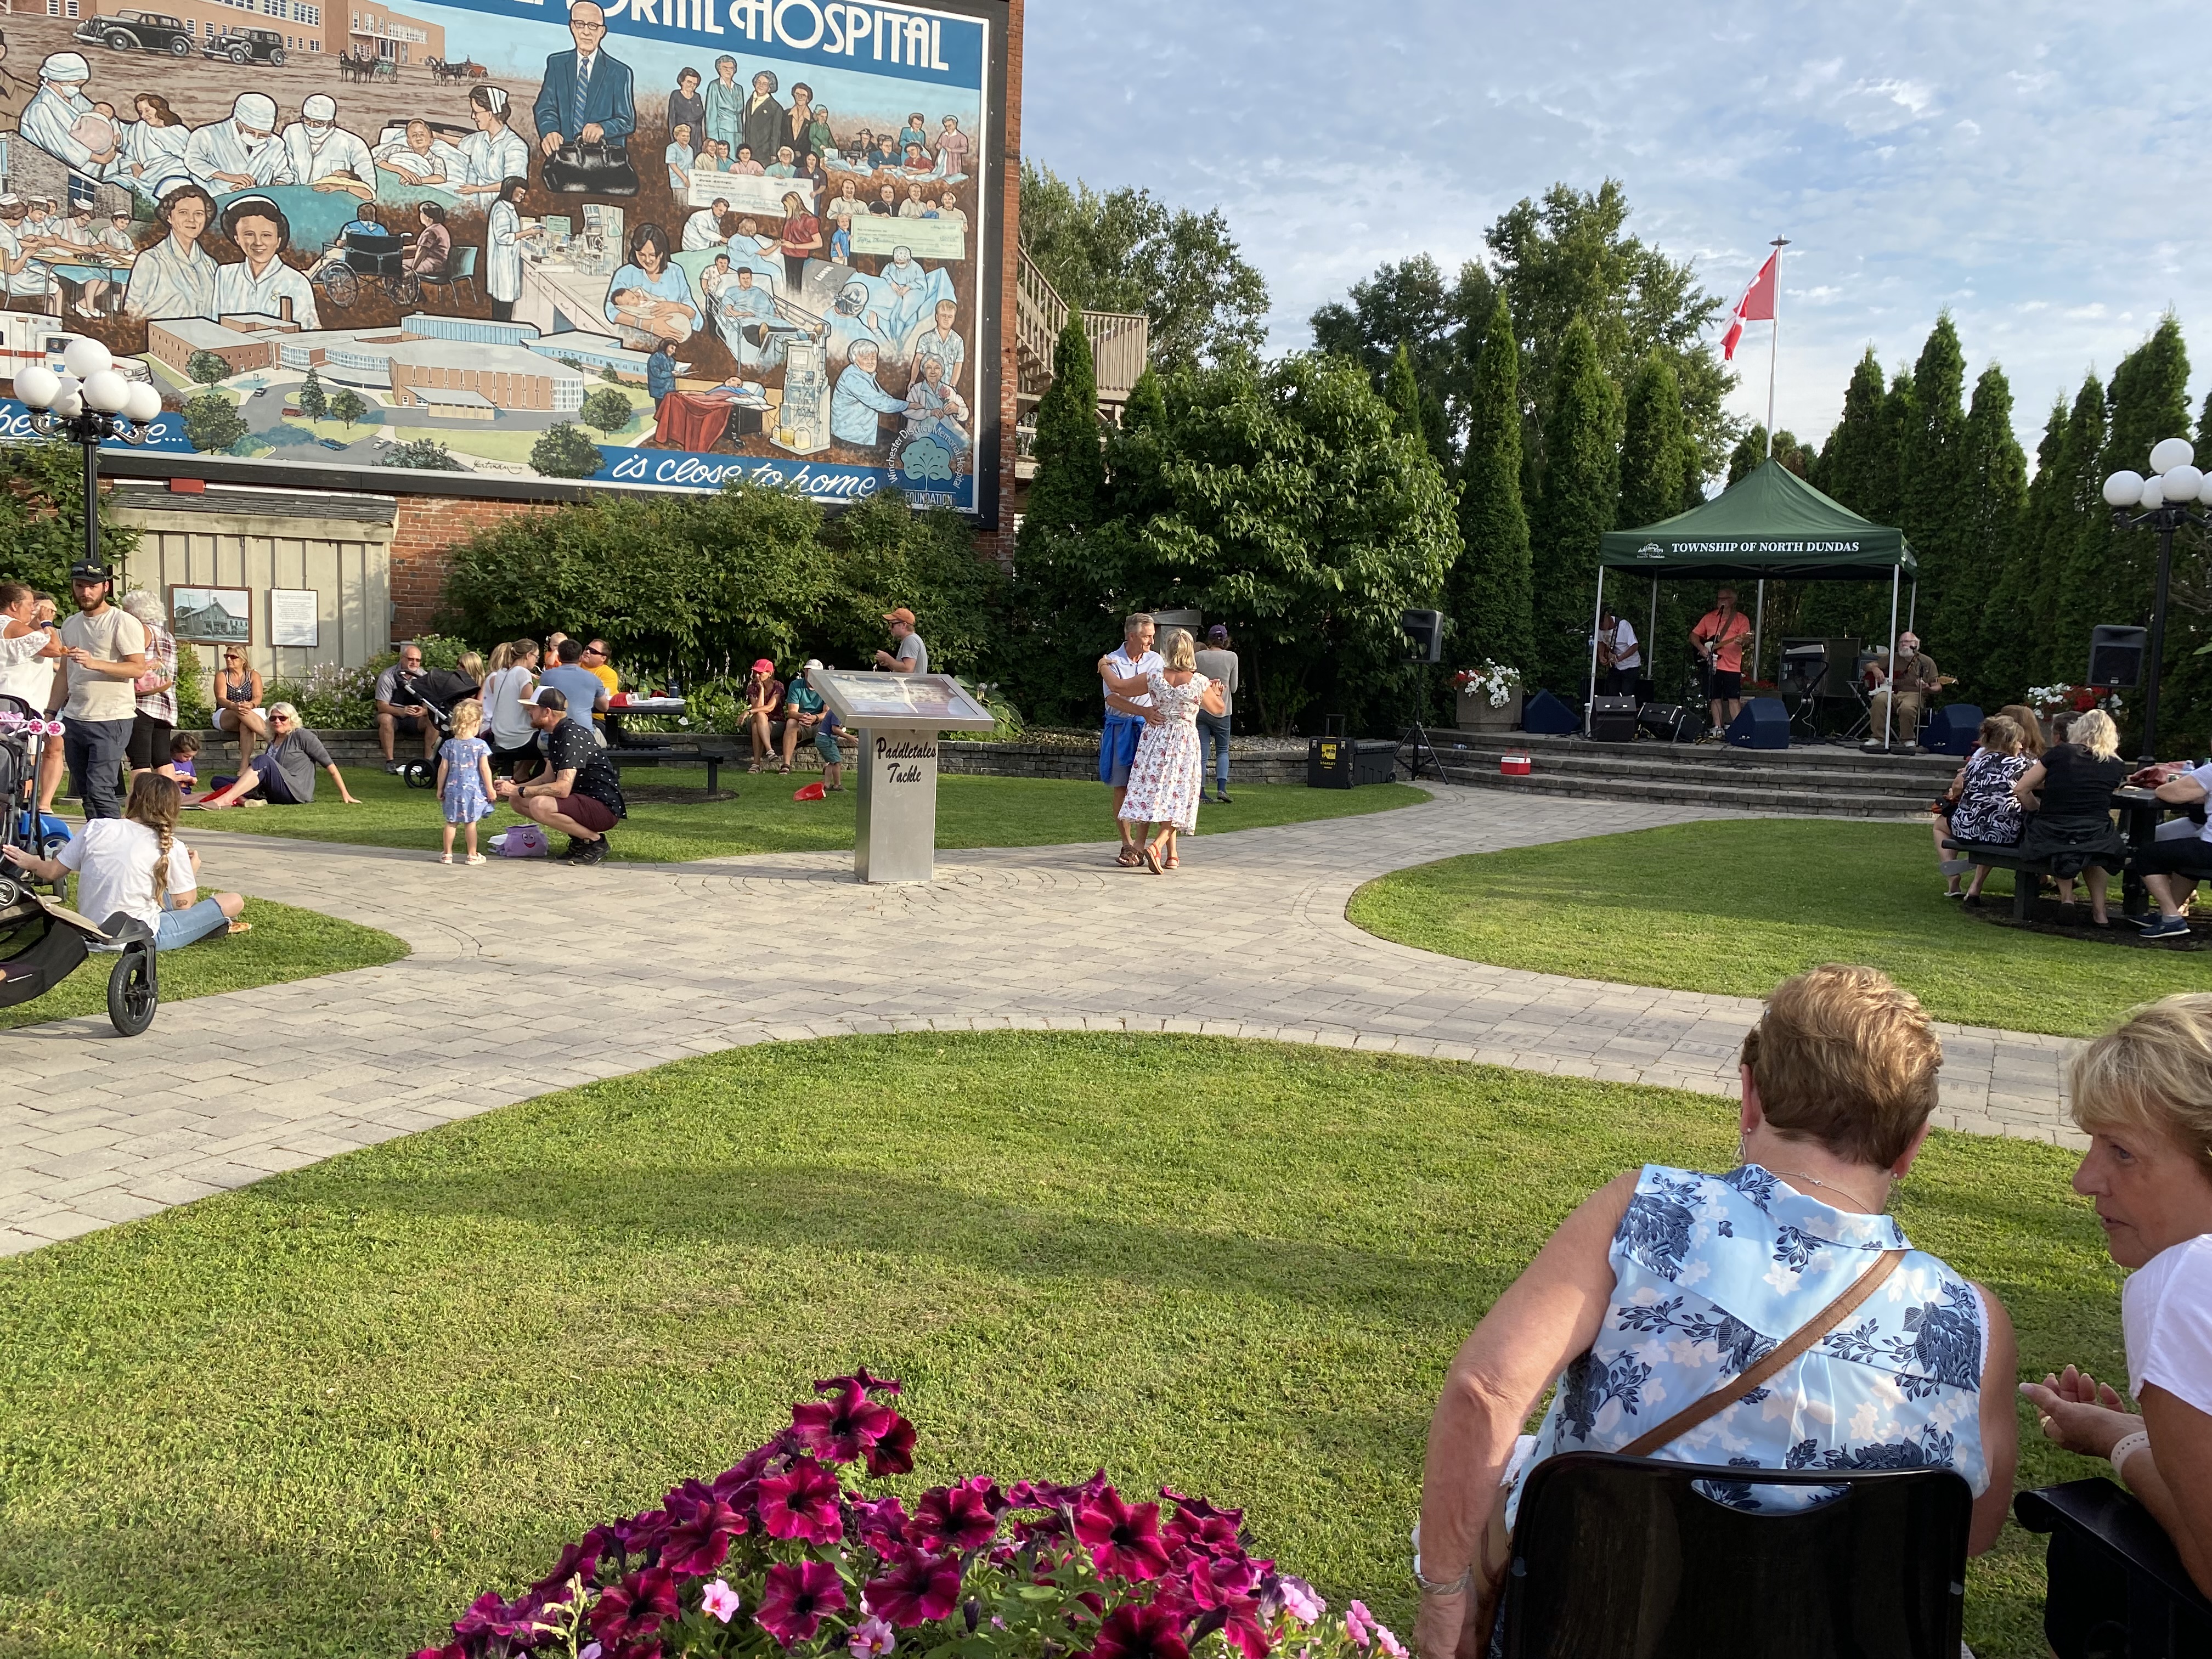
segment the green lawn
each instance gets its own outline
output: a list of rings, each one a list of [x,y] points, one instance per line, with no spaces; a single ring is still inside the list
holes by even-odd
[[[2152,946],[2044,933],[1990,924],[1946,898],[1925,825],[1779,820],[1703,823],[1458,858],[1392,873],[1359,889],[1346,912],[1365,931],[1424,949],[1509,968],[1757,998],[1792,973],[1826,962],[1874,964],[1913,991],[1938,1019],[2063,1035],[2094,1035],[2133,1006],[2176,991],[2202,989],[2211,966],[2203,956]],[[1998,871],[1988,884],[1989,905],[2008,914],[2011,878]]]
[[[648,1506],[682,1477],[717,1471],[778,1426],[810,1379],[866,1366],[905,1380],[921,1460],[903,1491],[967,1472],[1078,1478],[1101,1466],[1133,1492],[1164,1483],[1247,1507],[1255,1550],[1409,1628],[1406,1533],[1415,1512],[1425,1423],[1449,1352],[1566,1209],[1615,1172],[1651,1158],[1720,1168],[1734,1143],[1734,1107],[1714,1098],[1431,1062],[1206,1038],[1015,1035],[866,1037],[736,1050],[534,1101],[0,1264],[0,1654],[98,1656],[392,1655],[429,1639],[483,1588],[526,1583],[588,1523]],[[2060,1151],[2033,1143],[1937,1134],[1899,1199],[1908,1231],[2005,1297],[2033,1375],[2071,1358],[2118,1374],[2118,1277]],[[1967,1633],[1984,1656],[2039,1655],[2040,1541],[2014,1532],[1971,1573]],[[2034,1439],[2022,1474],[2036,1484],[2087,1471]]]
[[[630,798],[629,817],[609,837],[613,858],[665,863],[757,853],[848,848],[854,844],[857,794],[848,767],[846,788],[818,802],[795,802],[793,793],[820,774],[750,775],[740,766],[722,769],[721,782],[738,797],[725,802],[639,800],[637,793],[668,788],[704,790],[705,770],[662,768],[627,771],[623,781]],[[937,846],[949,848],[1110,842],[1115,836],[1107,791],[1091,782],[947,775],[939,780]],[[191,833],[215,829],[395,848],[435,850],[442,822],[436,796],[370,767],[345,768],[349,787],[364,804],[350,808],[334,799],[325,781],[313,805],[187,814]],[[1370,812],[1413,804],[1429,798],[1423,790],[1393,783],[1345,791],[1280,785],[1237,785],[1230,806],[1206,804],[1199,816],[1200,835]],[[486,836],[518,820],[504,808],[479,829]]]
[[[253,927],[246,935],[220,936],[160,955],[158,967],[161,1004],[389,963],[408,954],[404,942],[387,933],[294,907],[249,898],[244,914]],[[0,1009],[0,1030],[86,1014],[104,1014],[112,958],[96,953],[57,988],[25,1004]],[[144,1040],[157,1042],[162,1022],[179,1016],[158,1015],[155,1028]],[[0,1633],[0,1655],[8,1652],[4,1633]]]

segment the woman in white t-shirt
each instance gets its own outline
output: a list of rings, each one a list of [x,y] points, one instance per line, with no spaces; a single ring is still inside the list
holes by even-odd
[[[173,836],[183,799],[177,781],[154,770],[135,771],[122,819],[89,819],[52,860],[35,858],[11,846],[3,855],[41,881],[58,882],[66,872],[78,875],[75,908],[102,927],[120,913],[142,921],[153,930],[158,951],[179,948],[219,932],[244,933],[252,926],[240,919],[244,900],[235,892],[197,897],[197,858]]]
[[[2072,1185],[2094,1200],[2113,1260],[2131,1271],[2123,1291],[2123,1320],[2130,1395],[2142,1407],[2136,1417],[2116,1391],[2075,1367],[2021,1390],[2036,1405],[2045,1436],[2073,1451],[2104,1458],[2167,1532],[2198,1589],[2212,1594],[2212,993],[2175,994],[2136,1012],[2076,1056],[2070,1077],[2073,1118],[2093,1139]]]
[[[524,639],[495,647],[491,671],[478,693],[487,718],[484,736],[491,747],[491,761],[495,775],[513,776],[518,762],[537,754],[536,732],[525,704],[534,696],[536,672],[539,662],[539,647],[534,641]]]

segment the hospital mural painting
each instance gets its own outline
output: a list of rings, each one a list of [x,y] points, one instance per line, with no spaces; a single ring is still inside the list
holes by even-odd
[[[983,143],[1002,77],[991,32],[1002,15],[797,0],[480,0],[466,6],[183,0],[180,13],[83,0],[80,19],[9,15],[0,58],[0,126],[13,116],[0,208],[5,351],[12,363],[52,360],[70,336],[98,337],[165,394],[159,446],[298,467],[428,466],[478,477],[713,489],[732,476],[788,481],[832,500],[889,488],[977,512],[977,414],[995,411],[996,342],[983,337],[996,175]]]

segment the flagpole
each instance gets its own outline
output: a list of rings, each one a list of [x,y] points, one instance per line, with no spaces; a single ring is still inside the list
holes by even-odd
[[[1773,324],[1770,353],[1770,379],[1768,418],[1766,424],[1766,458],[1771,459],[1773,453],[1777,364],[1778,360],[1780,303],[1780,267],[1781,250],[1789,244],[1786,238],[1778,237],[1770,244],[1774,249],[1775,283],[1773,301]]]

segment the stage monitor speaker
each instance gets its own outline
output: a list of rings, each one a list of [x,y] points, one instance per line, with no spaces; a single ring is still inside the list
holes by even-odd
[[[2108,625],[2093,627],[2087,684],[2113,689],[2133,689],[2142,684],[2143,659],[2147,647],[2148,632],[2142,627]]]
[[[1784,750],[1789,748],[1789,715],[1785,706],[1779,697],[1758,697],[1746,702],[1740,714],[1728,727],[1724,739],[1731,745],[1761,750]]]
[[[1778,684],[1780,691],[1790,696],[1842,698],[1849,695],[1847,680],[1853,669],[1857,648],[1856,640],[1837,636],[1784,637]]]
[[[1970,755],[1975,748],[1984,713],[1977,705],[1952,703],[1934,711],[1921,737],[1921,747],[1927,751],[1960,757]]]
[[[1401,613],[1401,628],[1412,642],[1413,661],[1431,664],[1441,663],[1443,646],[1443,612],[1436,610],[1407,610]]]
[[[1638,706],[1635,698],[1625,696],[1600,696],[1594,699],[1591,707],[1591,736],[1595,742],[1627,743],[1636,739],[1638,720]]]
[[[1578,713],[1548,690],[1539,690],[1524,701],[1521,725],[1522,730],[1533,734],[1565,735],[1577,732],[1582,725]]]
[[[1705,719],[1693,708],[1686,705],[1666,704],[1647,702],[1640,707],[1637,721],[1641,730],[1653,737],[1667,742],[1692,742],[1705,734]]]

